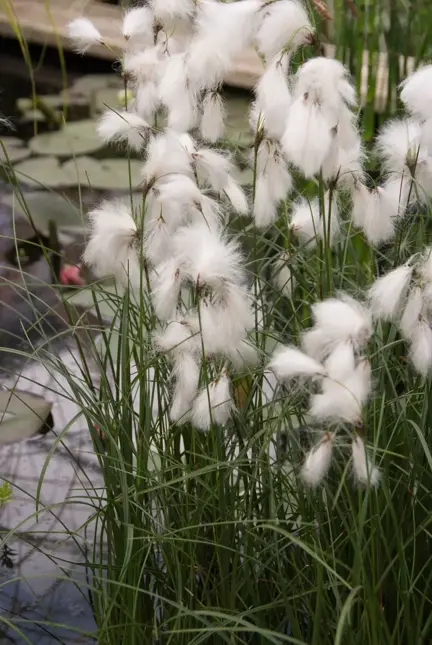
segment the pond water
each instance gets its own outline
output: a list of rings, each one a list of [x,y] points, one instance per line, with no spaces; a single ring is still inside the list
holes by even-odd
[[[68,399],[68,385],[35,361],[28,359],[16,352],[29,350],[43,339],[53,338],[67,326],[56,290],[52,288],[53,273],[42,253],[34,255],[34,245],[25,247],[19,271],[16,261],[14,236],[21,240],[31,239],[35,232],[23,215],[23,204],[9,183],[2,181],[0,188],[0,390],[13,386],[42,397],[52,403],[53,429],[45,435],[6,445],[0,445],[0,480],[12,483],[12,497],[0,510],[0,643],[52,644],[93,643],[95,627],[87,586],[89,582],[85,561],[92,542],[92,525],[82,529],[93,509],[89,503],[104,486],[87,429],[76,405]],[[21,179],[23,194],[40,233],[47,236],[49,219],[56,222],[66,261],[76,263],[82,250],[83,228],[78,212],[102,197],[122,194],[121,174],[128,165],[94,141],[95,118],[105,104],[117,99],[119,84],[112,82],[112,74],[103,76],[83,75],[82,64],[72,60],[70,82],[74,89],[69,92],[70,118],[76,120],[75,145],[79,147],[79,159],[72,162],[50,119],[64,107],[59,66],[49,58],[39,67],[37,89],[42,98],[41,109],[34,111],[28,100],[30,85],[19,58],[9,62],[4,91],[3,111],[14,118],[16,130],[9,142],[10,159]],[[234,148],[249,144],[245,93],[227,93],[228,121],[227,132]],[[51,349],[70,371],[76,371],[77,359],[74,350],[63,341],[53,341]],[[36,499],[40,477],[46,466],[43,483],[39,493],[40,507],[36,514]],[[56,440],[68,425],[68,429],[53,450]],[[86,71],[95,71],[86,58]],[[95,62],[96,71],[108,71]],[[5,52],[5,42],[0,40],[0,51]]]

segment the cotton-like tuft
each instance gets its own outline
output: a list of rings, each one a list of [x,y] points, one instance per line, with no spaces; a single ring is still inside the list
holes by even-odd
[[[301,476],[304,482],[310,486],[315,487],[321,483],[327,474],[331,464],[333,445],[333,435],[326,433],[319,443],[313,447],[307,455],[301,470]]]
[[[372,313],[375,318],[385,320],[394,320],[399,314],[403,305],[403,301],[406,295],[413,269],[413,267],[408,265],[403,265],[381,277],[376,280],[369,291],[369,299]]]
[[[188,71],[189,77],[194,86],[195,91],[214,88],[222,82],[226,74],[231,68],[237,56],[241,55],[252,43],[256,20],[256,15],[261,6],[260,0],[243,0],[239,2],[214,2],[210,0],[201,0],[197,5],[195,24],[196,25],[195,34],[188,50]]]
[[[159,98],[156,84],[152,81],[147,81],[149,82],[139,84],[136,89],[134,108],[136,113],[143,118],[147,120],[151,120],[159,105]]]
[[[432,331],[427,321],[425,320],[421,320],[414,329],[411,330],[410,341],[410,358],[417,372],[423,376],[427,376],[432,371]]]
[[[147,160],[143,168],[142,174],[145,182],[152,182],[156,180],[165,179],[174,174],[183,174],[193,179],[193,173],[191,163],[191,158],[186,143],[174,132],[169,130],[151,139],[147,149]]]
[[[186,132],[195,126],[198,114],[197,107],[197,97],[191,86],[187,72],[185,53],[180,53],[172,56],[166,60],[159,84],[158,88],[160,101],[167,107],[168,113],[168,126],[179,133]]]
[[[178,259],[184,273],[194,285],[207,285],[217,290],[224,288],[225,283],[244,283],[243,258],[239,246],[235,241],[229,239],[219,232],[210,229],[205,222],[179,228],[173,239],[174,254]]]
[[[93,269],[97,276],[102,277],[113,275],[123,284],[130,282],[135,286],[139,286],[141,271],[139,259],[137,226],[131,215],[129,208],[121,202],[103,202],[100,207],[89,212],[90,227],[91,225],[89,240],[84,253],[84,261]]]
[[[327,346],[330,351],[338,344],[344,342],[350,342],[356,347],[361,348],[370,338],[372,331],[372,327],[371,314],[367,307],[347,295],[344,295],[338,298],[329,298],[312,306],[312,313],[315,323],[315,327],[321,330]]]
[[[202,105],[202,112],[200,124],[200,129],[201,135],[204,139],[213,143],[224,136],[226,110],[224,102],[219,92],[210,91],[206,93]]]
[[[123,18],[123,24],[122,29],[124,38],[130,45],[143,47],[150,47],[153,43],[153,25],[154,17],[150,8],[146,6],[140,7],[133,7],[127,10]]]
[[[365,485],[370,485],[374,487],[378,485],[380,477],[380,471],[371,463],[363,440],[357,435],[353,438],[351,447],[353,463],[353,474],[358,484]]]
[[[142,51],[136,51],[134,50],[126,52],[123,58],[123,71],[126,76],[131,77],[140,83],[145,83],[151,80],[156,81],[164,59],[163,52],[159,46],[149,47]]]
[[[164,329],[155,333],[153,339],[156,347],[163,352],[170,352],[174,355],[185,352],[189,354],[193,355],[198,347],[198,340],[190,326],[184,320],[180,319],[170,321]]]
[[[260,12],[260,24],[257,30],[256,37],[256,42],[259,50],[264,54],[267,59],[270,59],[283,49],[287,49],[292,52],[302,45],[310,41],[314,30],[313,29],[306,11],[302,3],[295,0],[279,0],[278,2],[270,3],[263,7]]]
[[[220,285],[213,298],[213,303],[202,299],[200,309],[200,315],[190,322],[196,333],[201,333],[206,355],[217,356],[222,356],[237,364],[248,364],[256,362],[256,352],[248,338],[248,332],[253,328],[254,320],[251,295],[245,287],[227,283]]]
[[[269,369],[271,369],[280,380],[287,380],[300,377],[313,377],[327,374],[324,366],[295,347],[285,347],[275,353],[269,365]]]
[[[220,425],[226,425],[234,410],[234,405],[231,393],[231,388],[229,379],[226,375],[222,375],[216,380],[211,383],[199,393],[193,404],[192,417],[192,423],[198,428],[204,431],[208,431],[212,423]]]
[[[177,424],[181,425],[190,420],[192,405],[198,389],[200,370],[194,356],[186,352],[180,352],[175,355],[172,376],[175,380],[175,384],[170,411],[170,419]]]
[[[334,134],[333,129],[336,123],[328,118],[317,103],[307,103],[302,96],[293,102],[289,110],[284,134],[282,140],[282,144],[286,155],[289,161],[300,169],[306,178],[312,177],[319,173],[330,152]]]
[[[99,136],[106,142],[125,142],[134,150],[138,151],[145,145],[150,128],[149,124],[141,117],[137,114],[126,111],[120,111],[106,110],[102,116],[98,124],[97,129]]]
[[[284,134],[287,115],[292,100],[287,78],[289,61],[286,55],[284,57],[276,56],[274,60],[270,61],[255,88],[256,100],[253,114],[251,120],[253,129],[257,129],[261,122],[268,136],[276,140],[280,140]]]
[[[290,269],[290,256],[283,251],[274,262],[274,272],[272,276],[272,280],[275,290],[284,297],[291,298],[296,284],[295,278]]]
[[[332,379],[328,377],[322,380],[322,393],[312,396],[309,414],[318,421],[323,422],[339,422],[351,424],[361,423],[362,407],[366,402],[371,392],[371,368],[369,362],[363,359],[358,364],[354,371],[341,382]]]
[[[307,243],[308,248],[313,248],[316,243],[316,239],[326,239],[331,246],[339,233],[340,227],[337,202],[335,196],[328,192],[325,196],[323,209],[325,213],[325,219],[321,218],[319,198],[314,198],[310,200],[302,199],[295,204],[293,210],[291,218],[291,227],[294,233],[299,236],[301,240]]]
[[[103,42],[102,35],[92,22],[86,18],[77,18],[69,23],[67,27],[68,36],[75,46],[75,48],[79,53],[83,54],[93,45]]]
[[[352,218],[354,224],[362,229],[366,237],[371,244],[378,245],[391,239],[395,233],[395,224],[403,209],[396,186],[392,185],[380,187],[370,192],[367,187],[362,184],[355,186],[352,192],[353,205]],[[399,184],[398,179],[393,180]]]
[[[414,173],[426,159],[427,155],[427,151],[421,147],[421,127],[419,123],[411,119],[404,120],[393,120],[386,124],[381,130],[377,138],[377,151],[382,160],[383,168],[390,173],[394,173],[401,175],[404,171],[409,174],[410,171]]]
[[[173,257],[164,261],[154,269],[151,279],[152,296],[152,300],[156,315],[162,320],[169,320],[175,318],[182,281],[181,271],[178,265],[177,258]]]
[[[257,152],[257,176],[254,205],[253,209],[256,226],[259,228],[264,228],[270,225],[276,220],[278,203],[289,195],[292,188],[292,178],[279,145],[272,141],[268,140],[263,140]]]
[[[399,97],[412,114],[418,116],[423,119],[429,119],[432,115],[432,65],[425,65],[409,76],[401,85],[402,90]]]
[[[326,360],[324,364],[325,369],[329,377],[332,379],[343,383],[345,378],[349,377],[355,370],[355,358],[353,346],[351,342],[341,342],[334,348]]]
[[[406,339],[410,339],[421,319],[424,303],[424,296],[423,291],[419,286],[414,286],[408,296],[402,316],[399,325],[402,334]]]
[[[193,17],[196,6],[194,0],[151,0],[150,5],[157,20],[163,24],[170,23],[175,19],[189,19]]]

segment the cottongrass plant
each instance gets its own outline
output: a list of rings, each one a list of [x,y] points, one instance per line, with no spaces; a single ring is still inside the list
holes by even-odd
[[[94,440],[105,482],[104,496],[90,497],[97,529],[89,567],[98,643],[176,643],[285,643],[426,643],[430,637],[430,590],[431,455],[429,445],[432,355],[431,264],[428,242],[429,224],[432,67],[420,68],[400,89],[407,116],[386,125],[378,135],[375,150],[365,150],[360,131],[356,93],[345,68],[336,60],[310,56],[317,38],[307,8],[296,0],[243,0],[232,3],[155,0],[126,12],[123,23],[124,49],[119,55],[127,99],[124,111],[107,110],[98,124],[103,141],[126,146],[143,157],[141,198],[98,204],[89,213],[89,238],[83,259],[98,279],[92,287],[97,313],[102,298],[111,304],[111,325],[100,327],[100,341],[89,340],[101,379],[93,382],[84,349],[81,379],[70,377],[72,396],[80,405]],[[251,150],[225,151],[223,141],[226,111],[220,85],[236,58],[248,45],[256,48],[266,65],[249,110],[254,142]],[[86,18],[70,25],[70,35],[80,52],[105,39]],[[252,186],[242,188],[237,167],[247,164],[253,171]],[[373,162],[381,171],[375,186],[367,172]],[[116,296],[103,285],[110,277],[115,279]]]

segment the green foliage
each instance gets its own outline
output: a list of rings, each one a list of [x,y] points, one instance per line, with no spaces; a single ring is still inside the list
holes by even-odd
[[[0,507],[7,503],[10,500],[12,496],[12,489],[10,485],[6,482],[2,482],[0,485]]]

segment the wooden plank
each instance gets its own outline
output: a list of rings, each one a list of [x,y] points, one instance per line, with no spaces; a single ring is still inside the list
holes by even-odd
[[[71,0],[0,0],[0,35],[13,36],[14,32],[11,26],[11,16],[19,25],[21,32],[27,41],[45,45],[56,46],[60,45],[67,50],[72,48],[67,36],[67,26],[70,21],[77,17],[84,15],[92,20],[103,36],[108,46],[120,53],[124,45],[124,40],[121,34],[121,10],[119,6],[104,4],[97,1]],[[235,63],[226,78],[226,83],[235,87],[252,88],[262,74],[263,66],[261,61],[255,51],[251,50],[241,55]],[[90,48],[89,53],[95,56],[109,60],[114,60],[115,54],[106,47],[98,45]]]
[[[91,19],[102,34],[109,47],[120,53],[124,44],[120,29],[121,17],[121,7],[103,3],[97,0],[0,0],[0,35],[14,36],[10,22],[12,17],[16,20],[24,37],[30,42],[54,46],[60,45],[65,49],[71,49],[71,44],[67,36],[67,24],[75,18],[84,15]],[[253,88],[263,71],[263,63],[255,51],[251,49],[240,55],[224,80],[228,85],[249,89]],[[388,66],[386,53],[375,53],[373,67],[376,71],[375,109],[382,112],[387,102],[387,90]],[[362,105],[367,101],[369,54],[366,50],[363,54],[360,96]],[[110,60],[115,58],[114,52],[100,44],[88,50],[93,55]],[[324,53],[329,56],[334,56],[335,48],[329,45]],[[414,70],[414,59],[408,59],[408,71]],[[402,71],[404,62],[401,56],[400,65]]]

